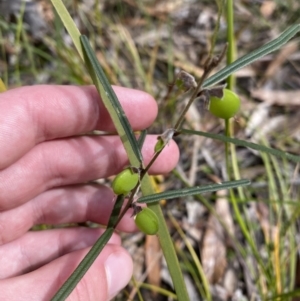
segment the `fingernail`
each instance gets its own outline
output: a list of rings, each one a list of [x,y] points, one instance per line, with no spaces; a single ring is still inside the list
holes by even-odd
[[[108,289],[109,298],[113,297],[122,289],[127,285],[131,278],[132,274],[132,262],[129,256],[124,252],[114,252],[109,256],[105,262],[105,268],[107,277]]]

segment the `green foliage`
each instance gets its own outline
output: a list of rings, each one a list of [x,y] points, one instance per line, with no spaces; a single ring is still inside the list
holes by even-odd
[[[112,236],[114,232],[114,226],[119,216],[124,200],[124,195],[120,195],[117,199],[114,206],[112,213],[109,220],[107,228],[103,234],[99,238],[71,275],[51,300],[52,301],[61,301],[66,299],[70,294],[85,274],[101,252]]]
[[[243,140],[241,140],[234,138],[229,137],[222,135],[216,134],[200,131],[196,131],[185,129],[180,130],[183,134],[196,135],[197,135],[218,140],[222,141],[226,143],[231,143],[235,145],[240,146],[246,147],[266,153],[280,158],[289,160],[298,163],[300,162],[300,156],[297,156],[280,150],[268,147],[265,146],[261,144],[257,144]]]
[[[297,24],[290,27],[283,32],[280,36],[261,47],[250,53],[243,56],[232,63],[228,65],[215,74],[204,81],[203,87],[209,87],[214,85],[225,79],[230,75],[240,69],[254,62],[264,56],[270,53],[275,51],[284,45],[300,31],[300,24]]]
[[[165,200],[177,198],[182,198],[187,196],[191,196],[220,190],[234,188],[243,186],[251,184],[249,180],[239,180],[237,181],[233,181],[225,182],[218,184],[202,185],[204,186],[198,187],[186,188],[177,190],[173,190],[160,193],[157,193],[152,195],[140,197],[137,201],[139,203],[146,203],[148,204],[162,200]]]
[[[230,188],[249,184],[249,181],[243,180],[204,187],[187,188],[183,190],[167,192],[162,195],[153,194],[146,172],[156,159],[155,155],[142,174],[142,190],[146,195],[138,201],[150,202],[150,209],[144,209],[137,215],[136,220],[138,226],[143,231],[150,234],[155,234],[158,230],[158,236],[174,282],[174,286],[179,300],[188,300],[187,294],[174,249],[171,247],[172,243],[162,216],[157,200],[162,198],[172,198],[198,194],[205,191],[214,191],[218,189]],[[110,85],[86,37],[79,34],[74,28],[75,26],[70,19],[66,18],[64,23],[72,37],[80,55],[83,57],[89,72],[98,91],[111,116],[114,123],[127,151],[131,164],[143,166],[142,157],[140,151],[140,146],[137,141],[119,102]],[[255,51],[239,59],[223,69],[210,78],[204,81],[203,88],[215,84],[224,79],[237,70],[251,63],[261,57],[279,48],[298,32],[300,28],[298,24],[288,29],[278,38]],[[136,191],[134,189],[131,194],[128,204],[125,208],[114,221],[109,223],[109,227],[104,237],[111,235],[112,231],[129,207]],[[71,285],[66,292],[70,293],[70,289],[74,287],[76,283],[88,268],[86,264],[80,263],[86,268],[76,270],[72,277]],[[235,113],[239,106],[238,98],[234,96],[234,110],[230,112],[222,107],[222,117],[227,119]],[[215,114],[219,114],[220,108],[215,107],[215,99],[211,99],[211,109]],[[113,188],[117,194],[125,192],[118,189],[125,183],[118,185],[114,181]],[[89,265],[96,258],[88,253]],[[160,144],[156,151],[157,156],[165,145]],[[186,111],[183,112],[179,119],[178,126],[181,124],[184,115]],[[225,90],[225,99],[231,98],[231,103],[233,98],[232,94],[229,96]],[[100,252],[98,246],[95,250],[93,246],[94,254]],[[134,177],[134,184],[136,184],[136,175],[129,174]],[[120,175],[116,177],[116,181],[122,179]],[[61,18],[64,18],[64,12],[59,14]],[[168,246],[164,244],[167,240],[170,242]],[[201,85],[194,88],[196,92]],[[60,5],[54,0],[57,8]],[[129,191],[136,185],[131,185]],[[285,157],[294,158],[291,156],[285,155]],[[244,227],[243,233],[247,233]],[[259,150],[265,151],[264,147]],[[189,133],[186,130],[181,132]],[[125,174],[128,176],[128,169]],[[59,295],[64,286],[57,295]],[[248,241],[251,239],[247,236]],[[253,244],[252,248],[255,252]]]
[[[87,37],[81,35],[75,24],[63,4],[60,0],[52,0],[60,18],[67,29],[81,58],[83,58],[89,73],[104,103],[110,114],[125,147],[131,165],[141,167],[142,191],[144,195],[137,201],[148,203],[150,208],[143,209],[136,217],[136,221],[141,230],[149,234],[157,232],[174,284],[178,299],[186,301],[188,297],[181,272],[168,230],[165,224],[161,210],[157,202],[162,199],[169,199],[178,197],[197,196],[202,193],[243,186],[251,184],[248,180],[229,181],[221,184],[215,184],[198,187],[194,187],[154,194],[147,172],[153,162],[144,169],[141,149],[146,133],[142,133],[138,141],[135,136],[116,96],[113,91],[105,73],[100,65]],[[209,78],[203,77],[197,87],[191,86],[197,96],[199,90],[210,87],[230,77],[233,73],[281,47],[300,31],[300,25],[296,24],[288,28],[277,38],[263,46],[233,62],[231,57],[228,65]],[[122,209],[124,196],[118,196],[105,233],[99,239],[75,271],[52,300],[63,300],[69,295],[91,265],[108,241],[118,223],[128,208]],[[201,136],[257,150],[262,153],[299,163],[300,157],[266,146],[252,143],[225,136],[205,132],[182,129],[181,134]],[[238,98],[225,90],[225,96],[224,101],[229,99],[230,105],[225,102],[220,106],[222,100],[217,99],[214,97],[210,99],[210,109],[212,113],[221,118],[228,119],[235,114],[239,106]],[[139,180],[139,175],[132,174],[128,169],[117,176],[112,186],[116,194],[126,194],[133,190],[129,198],[129,204],[133,201],[133,197],[136,192],[135,188]],[[58,52],[62,60],[72,71],[66,76],[79,83],[85,82],[81,79],[82,69],[73,51],[62,45],[64,52]],[[123,30],[122,39],[134,59],[135,69],[145,83],[145,87],[149,87],[148,75],[143,68],[143,61]],[[247,223],[241,220],[241,215],[235,203],[234,208],[237,219],[257,259],[259,255],[253,239],[251,242],[252,229]],[[19,42],[26,41],[26,36],[22,30],[20,19],[16,29]],[[260,262],[262,271],[266,276],[269,285],[272,279],[270,267],[262,267],[264,263]],[[40,50],[28,47],[28,56],[34,67],[33,54],[37,54]],[[163,140],[159,139],[154,151],[158,153],[163,150],[166,144]],[[269,300],[283,297],[287,298],[298,295],[296,291],[294,293],[280,294]],[[270,183],[275,183],[271,170],[268,174]],[[46,53],[38,53],[48,60],[53,58]],[[123,176],[130,176],[129,182],[126,178],[124,183],[115,181],[124,180]],[[235,195],[231,191],[231,201],[235,199]],[[127,184],[131,184],[124,190],[119,190]],[[285,190],[282,186],[280,194],[284,195]],[[276,169],[276,163],[272,162],[272,168]],[[266,166],[269,164],[268,159],[264,158]],[[235,46],[235,42],[232,38],[231,46]],[[151,59],[156,60],[154,51]],[[181,89],[183,82],[177,83]],[[291,215],[292,220],[296,220],[296,216]],[[179,117],[183,120],[185,112]],[[19,77],[18,71],[15,78]]]
[[[131,154],[131,153],[135,154],[129,156],[130,160],[134,162],[131,163],[135,165],[142,163],[142,156],[137,142],[132,129],[120,103],[108,80],[95,55],[92,49],[86,36],[81,35],[80,38],[83,48],[83,54],[86,65],[89,72],[98,91],[105,106],[110,114],[115,126],[127,152]]]

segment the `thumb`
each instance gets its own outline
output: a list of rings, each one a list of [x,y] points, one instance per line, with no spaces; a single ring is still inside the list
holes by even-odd
[[[130,280],[132,275],[133,267],[132,259],[126,250],[122,246],[108,244],[103,250],[91,267],[67,299],[69,301],[95,301],[93,300],[106,301],[111,300],[121,289],[125,287]],[[83,258],[87,253],[89,249],[83,249],[63,256],[34,271],[24,275],[2,280],[0,282],[0,289],[3,300],[17,301],[24,300],[39,301],[43,300],[47,301],[51,299],[71,274]]]

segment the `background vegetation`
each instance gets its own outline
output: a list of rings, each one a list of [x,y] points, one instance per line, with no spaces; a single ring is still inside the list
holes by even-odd
[[[300,283],[300,271],[298,266],[300,178],[298,165],[243,148],[237,148],[237,159],[241,177],[252,180],[252,186],[236,192],[245,223],[249,230],[255,250],[250,247],[236,222],[236,217],[231,209],[231,199],[225,191],[196,198],[175,199],[162,204],[182,266],[191,300],[202,300],[207,294],[202,283],[209,283],[212,300],[266,300],[269,296],[276,300],[296,300]],[[169,96],[168,90],[177,71],[184,70],[198,78],[202,75],[204,62],[211,48],[211,38],[216,25],[220,2],[192,0],[160,1],[92,1],[64,1],[82,33],[88,35],[99,60],[111,82],[115,84],[145,90],[156,98],[160,109],[159,117],[149,132],[160,133],[174,124],[185,102],[185,97],[175,92]],[[8,87],[46,83],[53,84],[91,84],[90,79],[59,19],[48,1],[38,1],[25,5],[14,0],[15,5],[7,5],[0,20],[0,67],[1,77]],[[234,123],[235,137],[274,147],[299,155],[300,127],[300,56],[298,36],[279,51],[260,60],[236,73],[237,90],[242,100],[241,109]],[[284,1],[245,1],[235,1],[235,29],[238,57],[255,49],[279,35],[288,26],[299,22],[300,1],[296,0]],[[179,164],[173,174],[153,179],[159,191],[189,186],[204,185],[226,179],[224,145],[220,142],[200,137],[182,136],[177,139],[182,152]],[[137,233],[123,236],[125,246],[133,256],[135,264],[135,272],[132,282],[115,300],[166,300],[172,297],[171,283],[156,238]],[[185,120],[190,128],[213,133],[223,132],[224,124],[207,112],[202,102],[195,102]],[[226,21],[222,16],[214,52],[219,54],[226,41]]]

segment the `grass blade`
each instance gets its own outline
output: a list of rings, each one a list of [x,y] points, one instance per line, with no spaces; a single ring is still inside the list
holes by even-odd
[[[300,23],[292,26],[287,29],[279,36],[275,39],[254,51],[238,59],[232,63],[225,67],[215,74],[204,81],[203,88],[207,87],[212,86],[227,78],[231,74],[240,69],[248,65],[262,57],[278,49],[289,41],[294,35],[300,31]]]
[[[268,301],[272,301],[285,300],[291,300],[291,298],[295,297],[300,296],[300,290],[298,289],[296,289],[293,291],[281,294],[275,295],[277,296],[270,297],[264,300]],[[294,300],[293,298],[292,300]]]
[[[249,185],[251,182],[248,180],[239,180],[235,181],[231,181],[225,182],[219,184],[215,184],[205,185],[200,187],[198,186],[194,187],[190,187],[182,189],[174,190],[141,197],[136,201],[139,203],[147,203],[147,204],[159,201],[163,199],[165,200],[172,199],[180,197],[197,195],[202,193],[209,192],[218,191],[218,190],[234,188],[242,186]]]
[[[250,142],[245,141],[234,138],[227,137],[222,135],[204,132],[200,131],[196,131],[184,129],[181,129],[181,133],[187,134],[190,135],[197,135],[222,141],[223,142],[232,143],[239,146],[242,146],[246,147],[273,155],[280,158],[287,159],[294,162],[299,163],[300,161],[300,156],[298,156],[279,150]]]
[[[117,97],[104,73],[104,72],[97,59],[90,45],[89,41],[87,37],[81,34],[80,39],[82,44],[84,57],[85,62],[89,72],[97,89],[99,94],[100,94],[104,104],[108,111],[111,117],[119,135],[123,143],[125,148],[127,148],[129,152],[133,151],[140,164],[142,163],[142,157],[139,146],[136,139],[133,131],[129,122]]]

